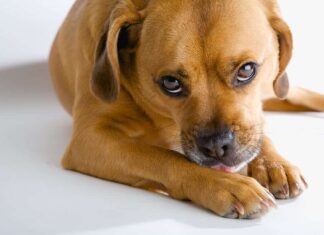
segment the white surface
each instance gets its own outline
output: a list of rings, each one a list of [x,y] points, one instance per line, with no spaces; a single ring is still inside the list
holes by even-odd
[[[0,0],[0,173],[0,234],[153,234],[224,234],[297,234],[324,234],[323,202],[324,194],[323,184],[324,174],[324,114],[303,114],[299,115],[269,114],[267,119],[269,132],[281,153],[302,168],[311,186],[302,197],[295,201],[279,202],[279,207],[260,220],[250,221],[239,221],[222,219],[205,210],[190,204],[173,200],[169,198],[60,169],[59,161],[68,142],[71,131],[71,120],[59,105],[52,91],[47,72],[46,59],[51,42],[59,25],[73,1],[69,0],[12,0],[8,1]],[[324,92],[324,84],[322,72],[324,48],[323,30],[321,26],[324,21],[323,8],[323,1],[313,0],[307,1],[282,1],[283,11],[294,32],[296,44],[295,57],[289,69],[290,77],[298,84]]]

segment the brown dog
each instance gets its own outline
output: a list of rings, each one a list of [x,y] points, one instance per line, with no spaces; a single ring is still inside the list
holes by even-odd
[[[144,189],[164,191],[174,198],[194,201],[221,216],[233,218],[256,218],[275,205],[272,195],[279,199],[297,197],[306,187],[306,182],[298,170],[279,155],[263,132],[263,101],[268,100],[265,106],[267,110],[324,110],[324,96],[301,89],[293,89],[288,93],[289,84],[285,71],[292,54],[292,38],[289,28],[281,18],[277,3],[273,0],[249,0],[243,1],[206,0],[77,0],[57,36],[50,57],[51,72],[55,89],[65,109],[73,115],[74,125],[73,135],[62,162],[65,168]],[[250,177],[235,173],[247,165]],[[286,100],[271,100],[276,97]]]

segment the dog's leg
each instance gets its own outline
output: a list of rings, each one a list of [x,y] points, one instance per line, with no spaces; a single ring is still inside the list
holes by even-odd
[[[298,168],[292,165],[282,157],[278,153],[275,149],[269,138],[265,137],[263,146],[261,154],[252,162],[249,165],[248,171],[250,176],[256,179],[260,184],[269,189],[274,196],[279,199],[284,199],[293,198],[298,196],[307,188],[307,184],[304,178],[301,174]]]
[[[324,112],[324,95],[298,87],[294,87],[290,89],[288,96],[286,100],[280,100],[276,99],[268,100],[264,102],[264,111],[279,111],[302,112]]]
[[[303,88],[295,87],[290,90],[287,100],[291,103],[297,105],[305,106],[306,107],[315,110],[313,111],[318,111],[323,112],[324,110],[324,95],[308,90]]]
[[[173,198],[185,200],[190,200],[211,210],[221,216],[233,218],[255,218],[260,216],[266,212],[275,205],[274,199],[268,190],[264,189],[255,179],[245,176],[221,172],[199,166],[186,160],[183,155],[173,151],[145,144],[128,137],[117,130],[106,127],[88,123],[87,127],[76,125],[73,138],[63,159],[62,163],[65,168],[101,178],[137,187],[148,189],[155,187],[159,190],[165,191]]]

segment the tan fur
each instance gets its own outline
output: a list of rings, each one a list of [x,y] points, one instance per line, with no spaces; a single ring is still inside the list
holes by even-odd
[[[56,37],[50,56],[50,68],[54,86],[58,96],[66,110],[72,114],[74,125],[72,138],[61,163],[65,168],[109,180],[150,190],[162,190],[174,198],[190,200],[222,216],[234,218],[255,218],[267,212],[274,204],[271,193],[282,199],[298,196],[306,187],[306,183],[298,170],[282,158],[276,151],[267,137],[263,133],[263,122],[262,101],[277,97],[286,98],[291,105],[300,105],[324,112],[324,96],[299,89],[288,92],[288,81],[284,74],[292,53],[292,38],[288,27],[281,18],[276,1],[270,0],[249,0],[245,1],[163,0],[77,0]],[[183,153],[183,146],[190,147],[197,129],[214,122],[221,122],[232,126],[241,145],[256,146],[263,139],[259,155],[249,166],[249,173],[252,177],[212,170],[187,161]],[[182,99],[174,99],[164,95],[156,84],[157,78],[170,73],[185,73],[190,91],[190,96]],[[230,66],[252,60],[261,64],[256,81],[241,89],[234,89],[231,85],[232,74]],[[118,48],[121,33],[127,33],[128,44],[123,48]],[[275,104],[270,110],[278,108]]]

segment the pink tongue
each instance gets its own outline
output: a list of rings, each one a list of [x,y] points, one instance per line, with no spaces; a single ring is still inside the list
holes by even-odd
[[[229,173],[232,173],[236,170],[232,167],[228,167],[224,165],[217,165],[211,168],[213,169]]]

